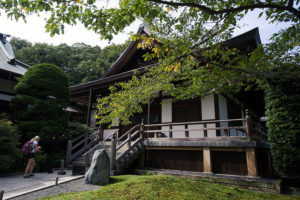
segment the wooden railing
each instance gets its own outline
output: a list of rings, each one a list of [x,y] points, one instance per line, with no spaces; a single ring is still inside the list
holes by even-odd
[[[98,140],[98,144],[95,145],[87,151],[82,155],[85,159],[86,165],[88,165],[92,160],[93,152],[97,149],[105,148],[105,142],[110,141],[111,141],[115,134],[117,137],[119,129],[118,131],[117,129],[116,131],[115,131],[101,140]],[[103,138],[103,130],[99,130],[100,134],[99,132],[99,138]]]
[[[113,170],[119,167],[120,161],[134,148],[141,142],[143,138],[143,134],[140,134],[144,131],[142,130],[143,126],[141,125],[136,125],[133,127],[120,137],[118,139],[116,133],[114,133],[111,142],[111,149],[110,162],[111,170]],[[117,156],[117,151],[120,151],[119,155]],[[122,150],[123,146],[124,147],[126,148]]]
[[[246,118],[237,119],[219,120],[211,120],[191,122],[173,123],[168,123],[154,124],[144,125],[144,137],[149,138],[147,137],[160,138],[173,138],[174,133],[178,132],[185,133],[178,137],[175,138],[190,138],[190,133],[193,132],[194,134],[193,138],[219,137],[224,136],[226,137],[235,136],[254,138],[262,140],[267,140],[267,135],[265,130],[261,126],[258,122],[254,122],[248,115]],[[225,123],[230,124],[228,123],[242,124],[239,126],[228,126],[220,125],[221,123]],[[199,125],[199,127],[195,128],[194,124],[195,125]],[[157,129],[153,129],[154,126]],[[196,137],[194,136],[196,132]]]
[[[94,146],[99,142],[99,140],[96,136],[95,138],[96,133],[95,131],[91,134],[85,133],[72,140],[68,140],[67,146],[66,157],[66,162],[67,164],[71,164],[72,161],[80,156],[89,149]]]
[[[144,132],[146,133],[145,137],[148,137],[147,134],[148,133],[154,133],[154,138],[163,137],[167,137],[167,132],[169,138],[173,138],[173,133],[176,132],[184,132],[184,136],[185,138],[189,138],[190,132],[195,131],[199,132],[199,137],[201,137],[200,132],[204,133],[202,137],[208,137],[208,131],[219,131],[223,130],[224,132],[224,136],[231,136],[230,131],[230,130],[234,130],[242,132],[242,136],[248,135],[247,130],[247,126],[241,125],[243,126],[237,126],[215,127],[209,127],[210,124],[216,125],[217,123],[226,122],[240,122],[244,123],[245,119],[232,119],[230,120],[218,120],[202,121],[192,122],[172,123],[152,124],[148,125],[144,125],[146,130]],[[189,128],[190,125],[202,125],[203,128]],[[160,129],[152,130],[147,130],[147,129],[152,127],[160,127]],[[180,129],[174,129],[174,127],[178,127],[180,126],[185,126]],[[216,136],[218,136],[217,133]]]
[[[146,138],[152,137],[155,138],[174,138],[173,136],[175,132],[183,132],[183,138],[190,138],[190,133],[194,134],[193,138],[222,137],[230,137],[235,136],[253,138],[261,140],[267,140],[267,135],[265,131],[258,122],[254,122],[247,114],[246,118],[239,119],[217,120],[208,120],[193,122],[171,123],[150,124],[146,125],[142,123],[134,126],[124,134],[118,137],[118,130],[107,136],[101,141],[99,139],[89,140],[89,136],[86,134],[78,137],[68,142],[67,162],[70,162],[81,155],[87,155],[97,147],[96,144],[100,145],[106,141],[110,141],[111,146],[110,149],[110,161],[111,170],[117,169],[121,160],[134,148]],[[230,125],[224,126],[224,124],[241,124],[239,125]],[[102,137],[100,133],[100,138],[103,138],[103,130],[102,132]],[[197,127],[194,125],[200,125]],[[195,137],[195,132],[197,137]]]

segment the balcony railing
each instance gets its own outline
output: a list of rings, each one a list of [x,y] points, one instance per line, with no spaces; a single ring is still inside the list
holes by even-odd
[[[267,140],[267,136],[266,132],[259,123],[252,120],[248,117],[239,119],[217,120],[208,120],[192,122],[171,123],[167,123],[155,124],[144,125],[143,135],[146,138],[191,138],[224,137],[239,136],[244,137],[255,138],[261,140]]]

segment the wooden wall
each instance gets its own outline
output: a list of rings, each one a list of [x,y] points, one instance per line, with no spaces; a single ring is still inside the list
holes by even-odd
[[[212,166],[212,170],[214,173],[223,174],[242,175],[248,175],[246,157],[246,153],[244,152],[239,152],[219,151],[213,151],[211,152]]]
[[[145,150],[145,161],[144,166],[150,168],[164,169],[177,170],[190,171],[203,172],[203,150]],[[244,175],[248,175],[246,157],[246,152],[218,151],[211,151],[212,171],[213,173],[220,174]]]
[[[202,172],[203,170],[203,152],[200,150],[146,150],[145,161],[145,167],[164,169],[178,170],[191,171],[195,171]]]
[[[269,177],[273,176],[273,172],[271,160],[270,152],[265,150],[257,150],[256,152],[258,175],[262,177]]]

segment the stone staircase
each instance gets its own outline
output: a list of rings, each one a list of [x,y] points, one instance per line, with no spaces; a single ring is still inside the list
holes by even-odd
[[[121,174],[133,164],[139,157],[144,151],[145,149],[143,142],[139,141],[134,147],[130,148],[129,148],[121,153],[117,153],[116,157],[117,157],[115,165],[115,170],[113,171],[113,175]]]
[[[145,148],[143,143],[142,134],[140,134],[140,125],[135,126],[119,138],[117,138],[117,132],[112,133],[112,134],[100,141],[99,140],[94,144],[85,149],[85,151],[79,150],[83,153],[72,160],[71,159],[72,166],[71,164],[72,170],[74,175],[83,174],[87,170],[91,163],[94,152],[99,149],[105,149],[110,158],[111,168],[111,174],[114,175],[123,173],[127,169],[143,152]]]

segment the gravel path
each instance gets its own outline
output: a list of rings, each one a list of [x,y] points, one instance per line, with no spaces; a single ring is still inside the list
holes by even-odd
[[[15,200],[23,200],[28,199],[33,200],[44,197],[49,196],[55,195],[61,193],[72,192],[76,192],[88,190],[93,190],[98,189],[102,186],[91,185],[87,184],[84,183],[84,178],[80,178],[80,179],[73,180],[65,183],[59,184],[58,186],[54,186],[30,193],[20,196],[12,198],[10,199]]]

